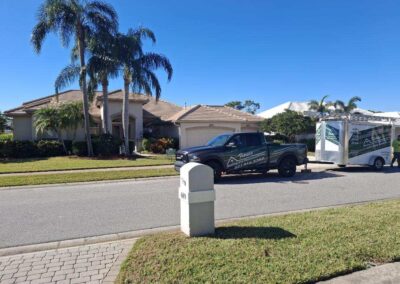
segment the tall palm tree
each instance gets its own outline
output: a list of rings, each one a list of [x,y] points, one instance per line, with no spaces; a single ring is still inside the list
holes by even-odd
[[[46,0],[40,7],[38,11],[37,22],[32,32],[32,36],[31,41],[36,52],[40,53],[45,37],[51,32],[56,33],[60,38],[63,46],[67,47],[72,37],[78,46],[80,65],[80,75],[79,81],[83,97],[84,125],[86,136],[88,152],[89,157],[93,155],[93,151],[90,134],[89,113],[89,102],[86,79],[86,65],[85,56],[87,40],[92,37],[97,33],[115,33],[117,29],[118,23],[117,15],[113,7],[100,1],[80,0]]]
[[[311,100],[308,105],[309,106],[309,110],[315,111],[322,116],[325,113],[329,112],[329,107],[333,105],[331,102],[327,102],[326,100],[330,96],[326,95],[319,101],[315,100]]]
[[[147,95],[153,95],[153,90],[157,101],[161,94],[161,87],[155,72],[157,69],[162,68],[167,74],[168,81],[172,79],[173,70],[172,66],[167,58],[162,55],[154,53],[144,53],[142,49],[143,39],[148,38],[155,44],[156,40],[154,33],[150,30],[145,28],[140,28],[136,30],[130,29],[126,35],[122,34],[118,34],[116,40],[117,54],[121,65],[124,84],[124,90],[122,114],[122,122],[124,137],[125,154],[130,156],[129,145],[129,88],[130,86],[133,92],[139,92],[143,91]]]
[[[116,78],[119,74],[119,67],[120,67],[117,55],[115,52],[115,38],[108,34],[102,35],[104,36],[93,38],[88,44],[91,55],[90,59],[88,61],[88,72],[90,80],[90,84],[93,89],[97,89],[98,85],[100,84],[102,88],[103,99],[102,116],[102,131],[105,135],[110,133],[110,127],[108,119],[108,94],[109,78]]]
[[[347,104],[340,100],[337,100],[334,104],[335,108],[339,113],[343,113],[347,115],[351,113],[352,111],[358,107],[357,104],[357,102],[361,102],[361,98],[357,96],[354,96],[349,100]]]

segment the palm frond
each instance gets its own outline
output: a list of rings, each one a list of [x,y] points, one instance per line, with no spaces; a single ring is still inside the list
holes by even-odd
[[[105,2],[101,1],[93,1],[89,3],[86,6],[88,10],[92,11],[96,11],[99,13],[101,13],[107,16],[109,20],[110,21],[115,24],[115,29],[117,29],[118,25],[118,15],[114,8],[112,6]]]
[[[154,70],[162,67],[167,74],[168,80],[169,82],[172,78],[173,73],[173,69],[171,64],[168,58],[162,55],[154,53],[147,53],[139,59],[142,61],[142,66],[147,69]]]
[[[55,90],[57,95],[59,91],[60,90],[70,85],[79,78],[80,74],[80,69],[81,69],[78,65],[72,64],[67,66],[63,69],[62,70],[58,76],[55,81]]]
[[[143,27],[140,27],[136,29],[129,29],[127,35],[127,36],[131,37],[135,37],[140,41],[143,39],[149,39],[154,43],[156,43],[156,37],[153,31],[147,28]]]

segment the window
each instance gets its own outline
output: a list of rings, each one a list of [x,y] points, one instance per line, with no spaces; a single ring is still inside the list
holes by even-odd
[[[261,138],[261,136],[257,133],[253,133],[255,134],[248,134],[244,135],[245,141],[245,145],[248,147],[259,146],[263,144]]]
[[[230,139],[229,143],[235,143],[233,144],[237,147],[241,147],[244,146],[243,136],[241,135],[236,135]]]

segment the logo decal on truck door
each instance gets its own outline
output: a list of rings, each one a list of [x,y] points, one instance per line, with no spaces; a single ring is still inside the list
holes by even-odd
[[[231,170],[237,170],[248,167],[250,165],[256,164],[261,162],[265,162],[266,157],[266,153],[264,151],[256,153],[253,151],[245,153],[243,153],[237,154],[239,155],[229,157],[227,164],[227,168]]]

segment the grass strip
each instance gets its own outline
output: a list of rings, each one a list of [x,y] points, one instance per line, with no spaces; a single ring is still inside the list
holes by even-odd
[[[133,170],[92,172],[73,173],[53,174],[34,175],[12,176],[8,176],[0,177],[0,187],[31,185],[52,184],[97,181],[111,180],[130,179],[137,178],[156,177],[177,175],[177,172],[173,169],[165,168],[161,169],[153,169]]]
[[[234,222],[217,228],[215,236],[190,238],[178,233],[166,233],[145,237],[137,241],[122,267],[116,283],[266,283],[312,283],[355,271],[367,268],[370,263],[383,263],[400,260],[400,200],[348,207],[271,217],[265,217]]]
[[[55,171],[68,170],[87,169],[106,168],[129,167],[151,166],[166,165],[173,164],[173,161],[168,157],[159,155],[161,156],[146,157],[134,159],[101,159],[95,158],[73,157],[62,157],[40,158],[24,159],[0,160],[0,173],[15,173],[32,172]]]

